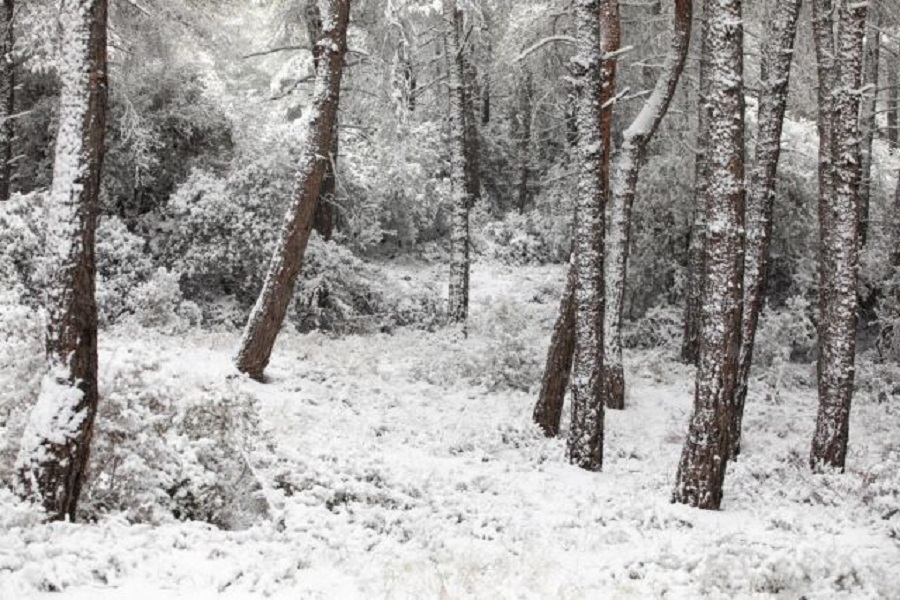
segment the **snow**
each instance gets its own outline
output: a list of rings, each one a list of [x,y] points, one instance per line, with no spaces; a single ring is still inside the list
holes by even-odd
[[[240,379],[234,384],[259,399],[269,455],[259,469],[272,516],[243,531],[224,531],[202,523],[131,524],[113,514],[96,523],[40,524],[34,511],[0,490],[0,599],[133,600],[349,598],[900,598],[900,516],[897,512],[900,450],[896,405],[859,398],[854,407],[848,472],[844,475],[810,475],[806,459],[815,423],[815,386],[784,388],[771,400],[760,382],[750,384],[742,459],[729,467],[723,511],[709,513],[670,503],[676,465],[691,408],[693,370],[673,361],[672,347],[624,355],[629,386],[628,410],[608,412],[604,472],[591,474],[566,462],[564,438],[545,440],[530,422],[536,391],[490,390],[446,367],[478,358],[497,337],[501,308],[509,335],[519,335],[536,355],[543,356],[563,282],[563,267],[509,267],[473,264],[470,338],[447,340],[446,332],[399,331],[394,335],[336,337],[283,333],[270,366],[271,384]],[[133,354],[151,354],[160,366],[146,377],[190,390],[211,389],[234,372],[229,356],[237,336],[197,332],[179,338],[133,329],[108,332],[101,340],[101,376],[116,372],[116,363]],[[404,265],[404,274],[442,281],[442,268]],[[811,366],[794,367],[794,381],[815,382]]]

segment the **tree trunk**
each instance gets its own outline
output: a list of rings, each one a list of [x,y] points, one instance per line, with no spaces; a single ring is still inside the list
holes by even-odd
[[[900,111],[900,77],[898,77],[898,68],[896,64],[890,63],[887,70],[888,76],[888,95],[887,118],[887,137],[891,148],[896,149],[900,140],[900,129],[898,129],[898,111]]]
[[[849,433],[849,418],[854,380],[854,367],[858,302],[857,298],[858,242],[858,195],[862,175],[859,135],[860,86],[867,5],[842,3],[837,8],[837,25],[833,26],[831,0],[813,0],[821,88],[834,93],[820,93],[820,131],[825,130],[827,145],[820,146],[820,180],[827,183],[819,191],[820,256],[818,393],[819,405],[816,429],[812,444],[810,461],[813,470],[844,469]]]
[[[698,112],[697,138],[695,155],[694,210],[689,246],[685,300],[684,334],[681,352],[681,360],[688,364],[697,364],[699,353],[702,304],[703,300],[704,244],[706,195],[709,186],[708,179],[708,151],[710,140],[708,89],[709,87],[709,36],[706,13],[708,2],[704,2],[701,29],[701,53],[699,61]]]
[[[516,130],[515,134],[517,150],[516,181],[518,210],[520,214],[524,213],[530,203],[529,182],[531,147],[533,100],[533,85],[531,72],[526,69],[520,81],[517,89],[518,103],[516,118]]]
[[[0,201],[5,201],[9,199],[11,190],[14,128],[13,120],[15,91],[15,71],[13,51],[14,45],[14,0],[4,0],[3,7],[0,11],[0,30],[6,34],[0,36]]]
[[[451,255],[448,315],[451,323],[461,325],[463,334],[467,333],[469,293],[470,250],[469,245],[469,212],[472,204],[469,156],[467,144],[467,109],[469,105],[469,95],[466,90],[468,78],[462,47],[462,12],[458,9],[456,0],[443,0],[443,15],[448,28],[447,43],[448,78],[450,101],[449,119],[451,187],[453,211],[451,225]]]
[[[604,106],[614,92],[609,86],[614,81],[615,65],[603,58],[607,47],[618,47],[618,0],[582,0],[576,4],[575,19],[580,52],[573,60],[573,76],[579,87],[578,124],[579,137],[578,156],[579,179],[577,192],[574,242],[575,292],[575,340],[571,382],[572,404],[572,419],[568,440],[568,454],[571,462],[587,470],[598,471],[602,468],[604,415],[602,389],[604,287],[603,282],[603,241],[606,199],[608,192],[609,129],[604,110],[611,110],[611,106]]]
[[[771,242],[773,207],[776,193],[777,171],[781,148],[781,136],[788,96],[790,73],[801,0],[776,0],[771,8],[770,32],[762,51],[756,150],[746,208],[746,250],[744,266],[744,302],[738,384],[731,424],[731,439],[730,458],[735,459],[740,453],[742,420],[749,382],[756,330],[766,291],[769,246]]]
[[[568,269],[566,283],[557,318],[552,335],[546,364],[543,375],[540,395],[533,412],[534,421],[547,437],[555,437],[559,433],[565,395],[571,373],[575,339],[575,307],[574,296],[576,280],[574,262],[570,261]]]
[[[736,389],[740,346],[743,272],[744,155],[743,42],[741,0],[707,0],[704,17],[708,31],[710,131],[708,161],[710,190],[707,195],[703,285],[705,290],[701,323],[701,336],[693,413],[679,466],[673,500],[706,510],[720,508],[729,446],[730,418]]]
[[[336,180],[336,168],[338,152],[338,135],[337,118],[335,118],[334,128],[331,145],[328,154],[329,159],[325,167],[325,173],[316,206],[313,221],[313,228],[322,238],[327,241],[332,239],[336,222],[336,206],[335,202]],[[312,50],[314,69],[318,75],[325,48],[316,41],[322,40],[322,20],[317,0],[307,0],[306,12],[308,37],[312,46]]]
[[[860,182],[858,203],[859,209],[859,243],[861,247],[865,247],[868,237],[869,225],[870,202],[872,183],[872,155],[874,136],[877,125],[876,119],[877,103],[877,91],[879,84],[880,25],[880,21],[876,11],[870,11],[871,25],[867,30],[865,37],[865,51],[863,87],[866,91],[866,96],[862,103],[860,128],[862,136],[861,154],[862,158],[862,173]]]
[[[350,5],[350,0],[328,0],[327,5],[329,14],[323,34],[317,45],[323,49],[322,66],[317,75],[311,110],[310,131],[301,152],[301,162],[293,201],[288,209],[263,288],[249,319],[236,359],[238,369],[256,379],[261,380],[292,297],[313,224],[313,217],[329,162],[328,155],[333,143],[346,47],[346,36]]]
[[[631,231],[631,216],[640,170],[645,160],[648,145],[662,121],[674,96],[688,54],[692,16],[692,0],[677,0],[674,7],[672,40],[665,64],[652,93],[633,122],[623,135],[623,142],[614,162],[610,201],[607,210],[607,218],[605,266],[605,294],[606,300],[604,334],[604,382],[606,406],[612,409],[623,409],[625,405],[625,384],[621,330]]]
[[[98,402],[97,367],[97,312],[95,298],[95,239],[105,138],[107,103],[107,5],[105,0],[62,0],[60,7],[61,52],[59,121],[52,188],[48,200],[47,256],[52,270],[47,287],[47,305],[49,316],[47,347],[50,370],[44,379],[36,406],[32,411],[22,442],[17,464],[21,495],[40,503],[53,519],[74,519],[87,465]]]

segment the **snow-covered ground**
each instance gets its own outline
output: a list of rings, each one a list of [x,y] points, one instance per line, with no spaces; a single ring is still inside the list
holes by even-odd
[[[272,516],[243,531],[224,531],[202,523],[132,524],[113,516],[94,524],[37,524],[6,494],[0,507],[0,599],[57,598],[75,599],[396,598],[900,598],[899,430],[896,404],[859,401],[854,410],[848,474],[812,477],[805,462],[815,414],[814,390],[789,390],[773,400],[752,394],[746,417],[744,455],[728,472],[724,510],[705,513],[668,502],[691,404],[692,372],[659,349],[628,356],[629,392],[627,411],[608,414],[605,472],[586,473],[566,464],[563,440],[545,440],[530,423],[535,391],[511,391],[490,372],[539,370],[555,311],[562,273],[559,268],[518,268],[477,265],[473,274],[472,336],[467,340],[452,340],[447,331],[407,331],[364,337],[285,334],[279,342],[266,385],[241,379],[238,385],[259,399],[270,454],[259,468]],[[152,376],[188,390],[212,386],[230,375],[235,336],[196,333],[178,338],[130,330],[105,334],[100,358],[108,365],[134,354],[151,354],[159,364]],[[407,266],[412,278],[423,274]]]

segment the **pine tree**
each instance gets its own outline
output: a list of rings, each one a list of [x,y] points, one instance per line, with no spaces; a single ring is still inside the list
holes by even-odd
[[[322,36],[316,43],[322,50],[313,97],[307,135],[300,153],[301,157],[294,197],[287,211],[280,236],[275,248],[263,288],[249,318],[236,359],[237,368],[252,377],[261,380],[291,300],[313,225],[315,211],[329,164],[328,153],[332,150],[347,43],[346,37],[350,8],[350,0],[329,0],[322,5],[327,7],[327,14],[323,20]]]
[[[744,299],[738,385],[731,423],[731,458],[736,458],[740,452],[742,421],[748,389],[756,331],[765,296],[768,271],[769,248],[771,243],[773,206],[776,194],[777,172],[781,149],[781,135],[787,103],[794,42],[802,0],[776,0],[771,8],[771,29],[762,50],[756,150],[746,205],[746,243],[744,269]]]
[[[720,507],[729,448],[730,420],[737,382],[741,327],[743,268],[744,156],[743,41],[742,4],[740,0],[706,0],[704,15],[707,27],[709,59],[709,114],[710,136],[708,150],[709,188],[705,205],[704,290],[694,408],[677,475],[673,501],[705,509],[716,509]]]
[[[819,75],[819,120],[820,142],[819,173],[819,222],[820,238],[819,261],[819,343],[818,376],[819,411],[809,460],[814,470],[844,468],[849,435],[849,418],[853,389],[857,321],[858,317],[857,278],[859,253],[858,204],[862,174],[861,167],[859,117],[864,38],[867,8],[865,2],[833,4],[830,0],[813,0],[814,31]]]
[[[59,126],[57,137],[52,188],[48,200],[47,256],[51,271],[47,283],[47,305],[49,316],[47,347],[50,370],[46,375],[23,437],[17,466],[21,495],[40,503],[53,519],[74,519],[88,461],[95,417],[98,405],[97,364],[97,311],[95,299],[95,238],[104,152],[107,103],[107,5],[105,0],[62,0],[59,13],[61,37]]]
[[[13,52],[14,44],[14,19],[15,11],[14,0],[4,0],[3,6],[0,10],[0,30],[6,33],[0,36],[0,201],[8,200],[10,196],[12,170],[14,127],[13,119],[15,92],[15,68]]]

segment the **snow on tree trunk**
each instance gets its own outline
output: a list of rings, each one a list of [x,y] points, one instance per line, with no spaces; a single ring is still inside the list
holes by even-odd
[[[898,128],[898,111],[900,111],[900,75],[896,64],[890,64],[887,70],[888,78],[887,89],[888,87],[887,124],[887,137],[890,144],[891,148],[897,148],[900,140],[900,128]]]
[[[674,501],[706,509],[720,508],[729,447],[730,417],[736,390],[741,329],[743,269],[744,153],[743,45],[742,4],[740,0],[707,0],[705,18],[708,26],[710,133],[708,160],[709,182],[705,213],[704,294],[701,322],[701,336],[697,370],[694,409],[677,474]]]
[[[746,228],[746,243],[744,269],[744,300],[738,386],[731,424],[731,458],[736,458],[740,452],[742,420],[749,382],[756,330],[766,291],[769,247],[771,242],[773,206],[776,194],[776,177],[781,149],[781,136],[787,102],[794,43],[801,4],[801,0],[776,0],[771,10],[771,28],[762,50],[756,150],[747,199],[745,216]]]
[[[443,0],[443,16],[449,29],[446,38],[446,46],[450,102],[449,119],[450,182],[452,198],[450,275],[448,315],[451,323],[460,325],[465,336],[467,329],[470,259],[469,238],[469,211],[472,203],[471,184],[468,180],[466,135],[467,79],[465,60],[462,46],[462,12],[458,9],[456,0]]]
[[[622,143],[613,165],[610,201],[607,207],[605,241],[605,270],[604,382],[606,406],[613,409],[623,409],[625,405],[625,384],[621,330],[631,231],[631,216],[640,170],[645,160],[647,147],[663,119],[674,96],[688,53],[692,16],[692,0],[677,0],[674,9],[674,21],[671,45],[662,71],[650,96],[633,122],[624,133]]]
[[[704,251],[705,211],[706,195],[708,188],[708,151],[710,131],[709,126],[708,77],[709,35],[706,15],[708,2],[704,1],[701,28],[701,52],[699,60],[699,70],[697,138],[695,156],[695,171],[693,213],[688,254],[687,277],[685,294],[684,331],[681,353],[681,360],[688,364],[697,364],[699,351],[701,319],[701,307],[703,300],[702,282],[704,267],[703,261]]]
[[[14,0],[4,0],[3,6],[0,10],[0,30],[6,34],[0,36],[0,201],[8,200],[10,195],[12,168],[12,145],[14,134],[14,126],[13,122],[15,89],[15,71],[13,51],[14,43]]]
[[[841,3],[836,7],[837,23],[831,22],[831,3],[826,0],[815,0],[817,42],[827,36],[832,41],[833,60],[828,60],[827,47],[820,42],[817,48],[820,65],[820,88],[833,91],[826,105],[820,107],[820,121],[830,122],[827,134],[831,144],[820,148],[820,167],[830,171],[824,179],[828,185],[820,188],[819,203],[820,248],[818,393],[819,407],[810,460],[813,470],[844,468],[849,434],[849,416],[853,389],[857,318],[858,313],[857,282],[859,252],[858,223],[858,198],[861,181],[861,164],[859,118],[863,47],[867,8],[866,3]],[[823,68],[834,70],[821,79]]]
[[[281,233],[275,248],[263,288],[249,318],[236,359],[237,369],[256,379],[262,379],[266,367],[292,297],[313,224],[313,218],[329,162],[328,155],[333,143],[346,47],[346,36],[350,6],[349,0],[326,0],[319,2],[323,18],[322,37],[316,44],[322,49],[321,66],[317,74],[311,109],[306,114],[306,125],[304,137],[301,141],[300,161],[294,197],[285,216]]]
[[[574,297],[576,278],[573,253],[568,270],[566,284],[557,319],[553,330],[545,368],[543,374],[541,391],[533,413],[533,419],[547,437],[555,437],[559,432],[565,394],[571,374],[575,337],[575,306]]]
[[[526,69],[516,89],[518,104],[514,122],[515,128],[515,137],[517,150],[516,165],[516,181],[518,210],[520,214],[525,212],[530,202],[529,185],[529,179],[531,156],[531,148],[533,101],[533,82],[531,72]]]
[[[60,7],[60,91],[59,120],[52,187],[47,202],[47,258],[49,271],[46,285],[49,320],[47,348],[50,367],[24,433],[16,466],[19,477],[19,491],[25,497],[40,503],[53,519],[74,519],[87,464],[98,402],[97,367],[97,312],[95,298],[95,242],[102,164],[104,155],[107,100],[107,5],[105,0],[62,0]]]
[[[586,470],[597,471],[602,469],[604,413],[602,386],[604,289],[603,284],[603,240],[608,168],[608,129],[604,127],[604,99],[614,92],[603,85],[614,76],[603,57],[601,30],[611,31],[607,19],[618,12],[616,0],[579,0],[575,7],[575,24],[580,50],[572,62],[573,77],[579,87],[578,116],[579,141],[577,155],[579,176],[576,194],[576,212],[573,253],[576,278],[574,294],[574,323],[575,339],[571,381],[572,417],[568,439],[568,454],[571,462]]]
[[[862,172],[858,203],[859,209],[859,232],[860,246],[866,246],[869,228],[870,201],[872,185],[872,153],[874,136],[877,125],[876,119],[877,109],[877,92],[879,84],[880,24],[877,12],[873,11],[870,14],[871,22],[865,37],[865,43],[864,76],[863,85],[866,97],[862,104],[860,128],[862,135]]]

